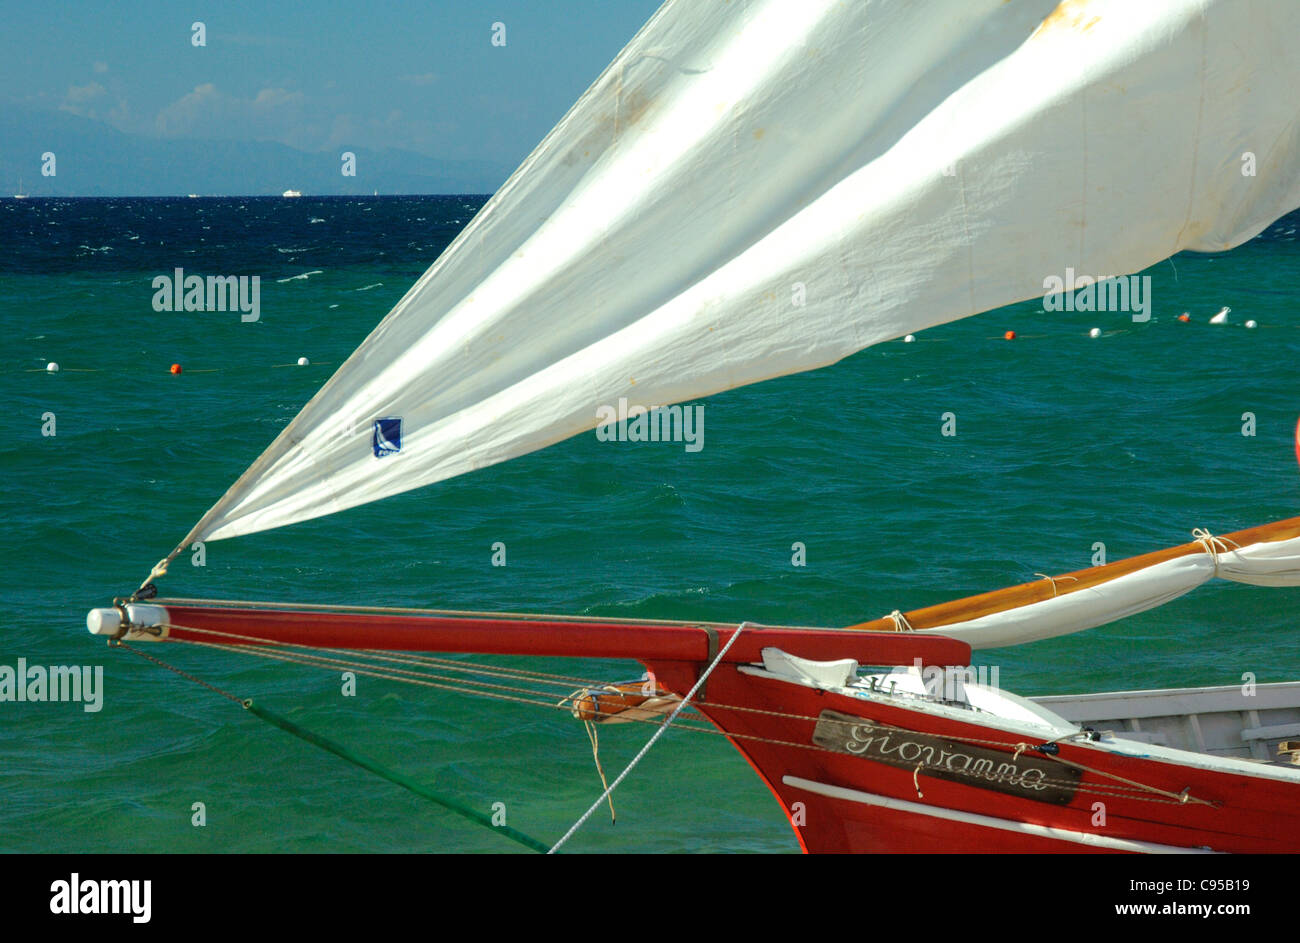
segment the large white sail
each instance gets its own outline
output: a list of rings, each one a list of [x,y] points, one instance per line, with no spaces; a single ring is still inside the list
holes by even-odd
[[[457,239],[187,539],[218,539],[289,524],[429,484],[546,446],[597,426],[598,408],[620,401],[661,406],[825,364],[902,334],[1042,294],[1049,275],[1133,273],[1182,249],[1221,250],[1239,244],[1300,203],[1300,124],[1292,90],[1300,86],[1300,4],[1291,0],[1016,0],[672,0],[656,14]]]

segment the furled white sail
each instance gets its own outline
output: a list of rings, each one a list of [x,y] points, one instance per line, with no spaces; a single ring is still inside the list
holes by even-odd
[[[1262,586],[1300,586],[1300,537],[1283,540],[1263,541],[1242,547],[1214,546],[1214,552],[1191,554],[1164,561],[1080,590],[976,618],[915,630],[922,633],[961,639],[976,649],[1022,644],[1094,628],[1170,602],[1215,577]]]
[[[1183,249],[1218,250],[1237,245],[1300,203],[1300,139],[1293,90],[1300,86],[1300,3],[1285,0],[892,0],[669,0],[398,305],[186,539],[222,539],[328,514],[518,456],[597,426],[598,408],[619,402],[665,405],[828,364],[877,342],[1041,294],[1050,275],[1132,273]]]

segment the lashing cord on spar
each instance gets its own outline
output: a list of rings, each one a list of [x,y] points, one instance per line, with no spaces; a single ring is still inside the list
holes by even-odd
[[[233,702],[260,719],[401,787],[412,793],[504,836],[536,852],[546,853],[550,850],[548,845],[508,825],[494,823],[490,817],[451,798],[432,791],[383,765],[315,732],[306,729],[273,711],[256,703],[250,698],[241,698],[134,647],[120,639],[109,641],[110,646],[123,648]]]

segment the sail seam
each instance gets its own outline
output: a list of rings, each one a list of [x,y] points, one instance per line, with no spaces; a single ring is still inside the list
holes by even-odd
[[[1191,173],[1187,209],[1184,222],[1178,233],[1172,252],[1177,253],[1184,245],[1184,235],[1191,221],[1195,204],[1201,135],[1204,111],[1206,76],[1206,49],[1208,29],[1204,7],[1201,11],[1202,28],[1201,33],[1201,53],[1199,73],[1199,94],[1195,132],[1192,140]]]

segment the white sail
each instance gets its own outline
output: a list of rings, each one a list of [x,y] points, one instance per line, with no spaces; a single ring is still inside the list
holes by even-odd
[[[594,428],[600,406],[670,404],[836,361],[871,344],[1044,293],[1045,279],[1074,272],[1113,276],[1137,271],[1182,249],[1221,250],[1239,244],[1300,203],[1300,130],[1292,90],[1300,85],[1300,58],[1289,47],[1300,30],[1300,4],[1289,0],[1017,0],[675,0],[662,7],[527,160],[275,442],[198,524],[187,540],[226,538],[324,515],[509,459]]]

